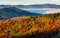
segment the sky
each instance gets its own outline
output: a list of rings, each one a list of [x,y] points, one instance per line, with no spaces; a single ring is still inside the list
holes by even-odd
[[[26,5],[37,4],[47,4],[47,3],[51,4],[55,4],[60,5],[60,0],[0,0],[0,5]]]

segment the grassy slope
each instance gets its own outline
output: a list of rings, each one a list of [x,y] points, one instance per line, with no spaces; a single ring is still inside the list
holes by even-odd
[[[58,29],[59,29],[60,25],[60,13],[56,13],[54,14],[48,14],[37,16],[27,16],[17,17],[5,20],[0,20],[0,36],[17,36],[28,35],[32,35],[33,32],[35,35],[36,31],[38,33],[46,33],[50,32],[55,31]]]

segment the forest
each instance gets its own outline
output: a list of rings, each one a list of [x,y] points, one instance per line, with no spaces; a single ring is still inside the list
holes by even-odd
[[[34,38],[39,38],[40,37],[43,38],[43,37],[40,36],[38,37],[37,36],[36,34],[38,34],[39,35],[39,32],[41,35],[45,37],[44,34],[48,35],[47,34],[49,35],[50,34],[53,32],[55,36],[55,33],[54,32],[56,32],[57,30],[60,30],[60,13],[53,13],[53,14],[42,14],[42,15],[38,15],[38,16],[21,16],[21,17],[19,16],[19,17],[14,17],[14,18],[11,18],[6,20],[0,20],[0,38],[8,38],[9,37],[9,38],[13,38],[14,37],[18,38],[19,36],[20,38],[31,38],[32,35],[36,35],[36,36],[33,36]],[[43,33],[41,34],[41,33]],[[52,36],[54,36],[52,35]],[[24,36],[26,36],[24,37]],[[43,35],[42,34],[43,34]],[[30,37],[29,37],[30,36]],[[50,37],[50,36],[49,37]]]

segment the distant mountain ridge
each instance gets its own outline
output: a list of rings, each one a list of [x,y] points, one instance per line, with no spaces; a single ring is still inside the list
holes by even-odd
[[[2,16],[8,18],[21,16],[31,16],[40,15],[36,13],[31,13],[27,11],[19,9],[15,7],[10,7],[6,8],[0,9],[0,16]]]
[[[60,8],[60,5],[52,4],[35,4],[33,5],[16,5],[16,7],[25,8]]]
[[[35,4],[31,5],[0,5],[0,8],[4,8],[5,7],[6,8],[12,6],[18,7],[21,8],[60,8],[60,5],[52,4]]]
[[[21,8],[59,8],[60,10],[60,5],[52,4],[35,4],[33,5],[0,5],[0,18],[1,20],[4,16],[5,18],[4,19],[13,17],[22,16],[33,16],[38,15],[40,14],[34,13],[32,13],[24,10],[18,9]]]

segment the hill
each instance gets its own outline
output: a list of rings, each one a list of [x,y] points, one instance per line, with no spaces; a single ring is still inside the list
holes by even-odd
[[[44,38],[51,38],[56,35],[57,35],[59,30],[60,30],[60,13],[56,13],[52,14],[45,14],[38,16],[25,16],[12,18],[5,20],[0,20],[0,36],[4,37],[3,36],[9,37],[12,38],[10,37],[14,38],[12,37],[19,38],[41,38],[39,37]],[[58,38],[58,37],[57,36],[57,38]]]
[[[0,9],[0,16],[2,16],[8,18],[16,17],[21,16],[31,16],[40,15],[36,13],[31,13],[27,11],[19,9],[15,7],[10,6],[12,7],[9,7]]]

